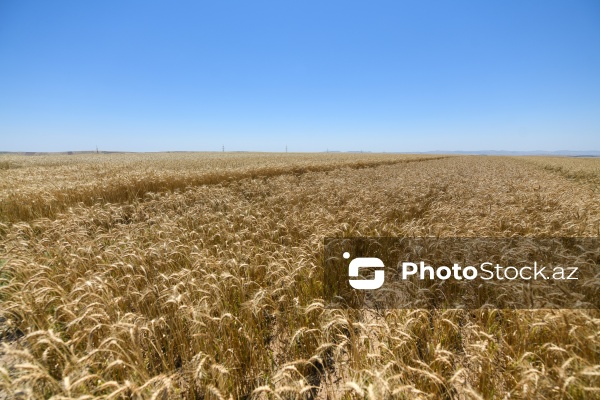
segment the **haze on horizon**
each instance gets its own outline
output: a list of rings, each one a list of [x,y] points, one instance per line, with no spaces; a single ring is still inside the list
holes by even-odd
[[[35,151],[44,152],[95,149],[121,151],[220,151],[223,145],[230,151],[284,151],[286,144],[290,151],[359,150],[379,152],[506,150],[513,151],[600,150],[600,3],[594,0],[564,1],[493,2],[471,1],[383,1],[379,2],[333,1],[231,1],[207,2],[109,1],[99,2],[6,0],[0,6],[0,151]]]

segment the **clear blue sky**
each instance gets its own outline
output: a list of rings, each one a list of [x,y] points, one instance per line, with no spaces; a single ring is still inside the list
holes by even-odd
[[[91,149],[141,151],[180,150],[237,150],[284,151],[286,143],[291,151],[354,150],[383,151],[473,150],[600,150],[600,1],[426,1],[339,1],[335,0],[211,1],[50,1],[0,0],[0,151],[58,151]]]

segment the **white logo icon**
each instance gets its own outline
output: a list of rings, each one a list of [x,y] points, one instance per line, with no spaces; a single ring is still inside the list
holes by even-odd
[[[352,260],[349,265],[349,277],[359,277],[359,268],[384,268],[384,264],[381,259],[373,257],[360,257]],[[360,280],[350,279],[349,282],[353,288],[361,290],[371,290],[380,288],[384,282],[384,271],[381,269],[374,270],[374,279],[364,280]],[[350,253],[346,252],[342,255],[346,259],[350,258]]]

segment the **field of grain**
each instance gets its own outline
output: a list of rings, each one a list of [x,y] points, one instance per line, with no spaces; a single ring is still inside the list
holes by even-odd
[[[597,237],[600,232],[600,159],[348,154],[173,153],[52,156],[0,156],[0,398],[109,399],[267,399],[416,399],[600,399],[600,314],[595,310],[335,310],[324,307],[319,277],[325,237],[381,236],[492,237]]]

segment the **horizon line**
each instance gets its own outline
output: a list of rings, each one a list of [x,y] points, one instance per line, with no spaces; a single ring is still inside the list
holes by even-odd
[[[589,153],[600,156],[600,150],[512,150],[494,150],[490,149],[482,150],[438,150],[416,151],[382,151],[360,150],[338,150],[332,149],[309,151],[291,151],[287,150],[281,151],[255,150],[169,150],[147,151],[109,150],[97,150],[75,150],[53,151],[6,151],[0,150],[0,154],[44,155],[45,154],[52,155],[67,154],[116,154],[114,153],[129,154],[158,153],[284,153],[360,153],[383,154],[451,154],[455,153],[464,154],[508,153],[519,154],[582,154]]]

